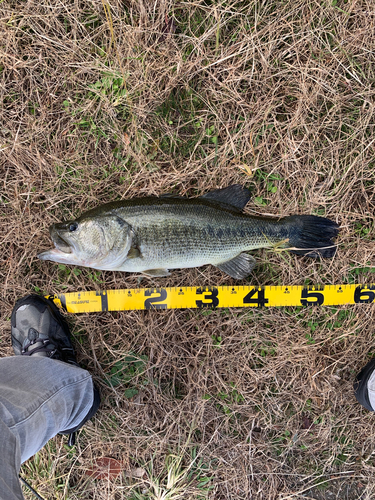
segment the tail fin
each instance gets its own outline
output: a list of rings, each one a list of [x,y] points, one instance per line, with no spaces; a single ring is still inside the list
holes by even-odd
[[[337,248],[333,240],[337,237],[339,231],[339,227],[337,223],[326,218],[310,215],[296,215],[284,218],[289,227],[289,242],[290,246],[296,248],[290,252],[300,255],[305,255],[314,258],[322,257],[327,258],[331,258],[335,255]]]

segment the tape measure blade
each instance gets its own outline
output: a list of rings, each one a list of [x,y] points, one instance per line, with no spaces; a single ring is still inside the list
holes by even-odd
[[[56,304],[71,313],[78,313],[108,311],[117,311],[151,309],[178,309],[189,308],[214,309],[222,307],[274,307],[297,306],[333,306],[355,304],[371,304],[375,302],[375,285],[341,284],[343,285],[307,286],[292,285],[288,286],[224,286],[182,287],[138,289],[127,289],[100,291],[71,292],[63,294],[56,294],[46,298],[52,298]]]

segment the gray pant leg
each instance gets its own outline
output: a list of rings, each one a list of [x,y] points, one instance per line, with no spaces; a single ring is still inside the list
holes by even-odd
[[[9,500],[19,500],[23,499],[18,477],[20,465],[44,446],[48,440],[60,432],[77,426],[87,414],[93,403],[93,382],[90,374],[81,368],[59,361],[44,357],[37,357],[16,356],[0,359],[0,492],[1,498]]]

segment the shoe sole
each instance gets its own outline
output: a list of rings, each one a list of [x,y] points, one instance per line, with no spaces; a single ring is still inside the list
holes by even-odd
[[[358,374],[353,385],[356,399],[363,406],[370,411],[374,411],[370,403],[368,392],[367,383],[375,368],[375,358],[368,362],[364,367]]]

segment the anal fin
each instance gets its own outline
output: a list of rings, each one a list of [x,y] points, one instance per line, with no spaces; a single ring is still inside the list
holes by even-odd
[[[165,277],[170,275],[170,273],[167,269],[163,269],[162,268],[158,269],[154,269],[142,271],[144,272],[142,273],[151,277]]]
[[[238,279],[242,279],[248,276],[252,271],[256,265],[256,260],[250,254],[242,253],[230,260],[216,265],[219,269],[227,274],[233,278]]]

